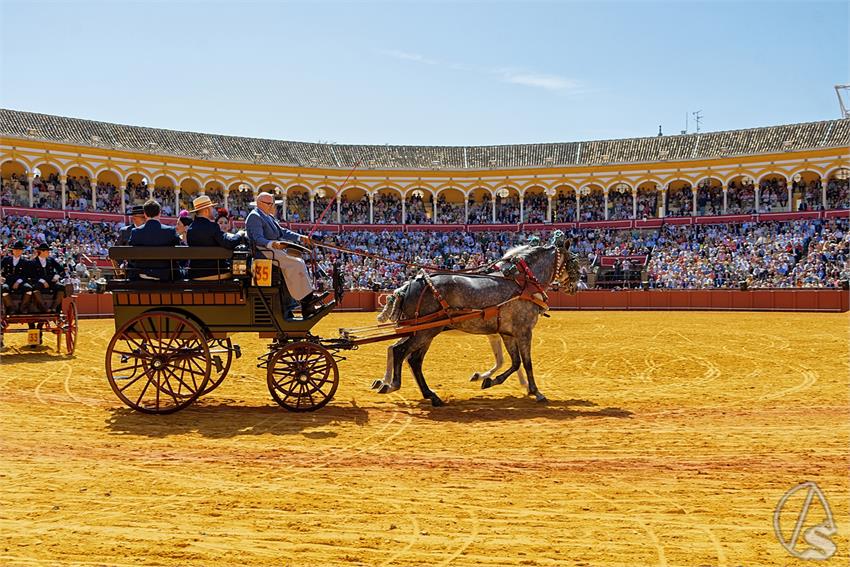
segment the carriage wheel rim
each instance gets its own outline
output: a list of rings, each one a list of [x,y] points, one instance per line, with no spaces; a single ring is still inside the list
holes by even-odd
[[[332,354],[319,345],[307,342],[292,343],[277,351],[269,360],[267,375],[267,380],[270,392],[277,403],[286,409],[297,412],[314,411],[326,405],[333,397],[338,386],[338,368]]]
[[[177,313],[153,311],[142,314],[125,323],[112,338],[106,352],[106,368],[108,381],[117,397],[127,406],[141,412],[162,414],[177,411],[188,406],[200,396],[208,382],[211,368],[211,358],[205,336],[197,324]]]

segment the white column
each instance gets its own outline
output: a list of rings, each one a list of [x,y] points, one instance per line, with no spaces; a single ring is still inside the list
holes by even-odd
[[[723,201],[723,207],[722,211],[724,215],[727,214],[728,206],[728,187],[727,183],[722,185]]]
[[[336,196],[336,223],[339,224],[341,223],[341,195]]]
[[[525,222],[524,209],[524,193],[519,195],[520,205],[520,223],[524,223]]]
[[[548,223],[552,223],[552,211],[553,197],[551,196],[547,196],[547,214],[546,218]]]
[[[432,196],[432,224],[439,224],[438,215],[439,214],[438,207],[438,201],[436,196]]]
[[[98,186],[96,179],[93,183],[90,179],[91,195],[91,208],[90,206],[91,211],[97,211],[97,184]]]
[[[60,177],[61,197],[61,207],[63,211],[66,209],[67,185],[67,178],[64,174]]]
[[[787,194],[787,211],[792,213],[793,209],[793,203],[792,205],[793,197],[793,181],[786,184]]]
[[[691,187],[692,195],[692,216],[695,217],[697,216],[697,197],[699,188],[697,187]]]
[[[402,198],[401,201],[402,208],[401,213],[401,219],[402,225],[406,225],[406,198]]]
[[[230,212],[229,203],[229,195],[230,191],[229,188],[224,188],[223,192],[223,196],[224,202],[223,204],[225,209],[229,212]]]
[[[756,214],[760,213],[760,184],[754,182],[753,186],[754,190],[755,200],[755,210]]]
[[[469,199],[469,195],[464,195],[464,207],[465,211],[464,218],[464,224],[468,224],[468,211]]]
[[[576,190],[575,197],[576,195],[576,209],[575,220],[576,222],[580,222],[581,218],[581,214],[580,201],[581,201],[580,194],[579,190]]]
[[[179,201],[180,193],[180,189],[181,188],[177,187],[174,189],[175,193],[175,201],[174,216],[177,217],[179,213],[180,209],[180,199]]]
[[[315,194],[311,193],[310,196],[310,222],[314,222],[315,221],[314,214],[314,208]]]
[[[827,209],[827,192],[828,180],[821,179],[821,187],[822,205],[822,209],[825,210]]]
[[[369,204],[369,222],[370,224],[374,224],[374,194],[369,193],[371,194],[368,194]]]
[[[608,195],[608,189],[603,189],[604,203],[604,220],[608,220],[609,218],[609,213],[608,206],[609,202]]]
[[[152,200],[154,197],[154,183],[150,183],[146,185],[146,187],[148,191],[148,195],[147,200]]]
[[[491,201],[492,207],[492,224],[496,224],[497,220],[496,215],[496,197],[494,194]]]
[[[667,186],[659,190],[658,194],[660,198],[661,204],[658,208],[659,218],[666,218],[666,214],[667,210],[666,211],[667,201]]]
[[[637,218],[637,188],[632,188],[633,204],[633,210],[632,219],[636,220]]]
[[[282,204],[282,210],[283,220],[288,223],[288,196],[285,192],[282,199],[283,203]]]
[[[126,197],[126,186],[123,182],[119,187],[120,210],[121,214],[126,214],[126,205],[125,201]]]

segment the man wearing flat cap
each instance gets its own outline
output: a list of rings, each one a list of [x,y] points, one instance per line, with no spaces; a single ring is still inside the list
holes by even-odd
[[[14,315],[11,296],[15,295],[21,297],[19,309],[21,313],[27,313],[32,299],[32,286],[29,282],[30,261],[23,257],[25,246],[23,242],[19,240],[13,244],[11,256],[4,256],[0,262],[0,274],[2,274],[2,300],[5,312]]]
[[[256,247],[259,256],[272,259],[282,273],[290,295],[297,301],[301,301],[302,317],[307,318],[318,311],[318,305],[324,297],[314,294],[314,288],[310,279],[305,261],[299,256],[288,254],[286,242],[304,245],[310,244],[310,239],[280,226],[275,216],[276,204],[273,194],[266,192],[262,192],[257,195],[256,206],[246,218],[246,227],[249,240]]]
[[[193,200],[193,207],[191,212],[197,215],[186,230],[186,241],[189,247],[201,246],[206,247],[221,247],[232,251],[243,241],[243,237],[238,235],[224,233],[214,218],[217,204],[212,202],[210,196],[202,195]],[[191,260],[189,266],[189,277],[193,279],[224,279],[230,276],[230,266],[228,261],[208,260]]]
[[[33,303],[39,311],[44,312],[46,308],[41,294],[54,294],[54,308],[58,314],[61,309],[61,302],[65,295],[65,290],[62,278],[65,271],[63,266],[54,258],[50,256],[50,247],[45,243],[40,243],[36,249],[36,257],[31,261],[30,274],[30,282],[33,288]]]

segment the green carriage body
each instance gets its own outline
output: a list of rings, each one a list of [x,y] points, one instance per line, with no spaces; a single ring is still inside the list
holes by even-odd
[[[272,286],[258,286],[253,283],[251,273],[251,254],[245,250],[231,251],[222,247],[112,247],[108,253],[121,277],[111,280],[106,287],[112,293],[116,331],[107,348],[105,365],[108,380],[115,394],[130,408],[146,413],[163,414],[183,409],[221,384],[235,359],[241,357],[241,349],[230,340],[233,333],[251,332],[272,340],[267,353],[260,357],[257,366],[266,370],[268,387],[276,403],[291,411],[313,411],[328,403],[336,391],[338,375],[336,347],[309,333],[313,326],[333,310],[335,300],[323,305],[318,312],[306,318],[285,317],[285,307],[291,300],[280,274],[273,270]],[[216,261],[219,267],[216,275],[207,278],[164,281],[123,277],[135,262],[153,261],[167,262],[174,273],[193,260]]]

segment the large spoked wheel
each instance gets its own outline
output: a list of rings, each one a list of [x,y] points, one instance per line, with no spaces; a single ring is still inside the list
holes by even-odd
[[[77,339],[78,329],[78,322],[76,302],[68,300],[63,310],[64,320],[64,331],[66,346],[66,353],[71,356],[74,352]]]
[[[270,393],[278,404],[288,410],[298,412],[314,411],[326,405],[333,397],[338,387],[339,375],[337,364],[331,353],[321,346],[308,342],[295,342],[287,345],[274,353],[269,361],[267,369],[267,381]]]
[[[214,372],[211,376],[209,382],[200,395],[205,395],[211,392],[221,384],[227,375],[233,360],[233,346],[230,337],[223,339],[209,339],[208,344],[213,362],[213,368]]]
[[[112,338],[106,352],[106,371],[110,385],[115,393],[128,407],[141,412],[155,414],[165,414],[175,412],[188,406],[198,398],[207,386],[212,366],[209,345],[203,332],[194,322],[178,314],[158,311],[152,311],[135,317],[123,325]]]

